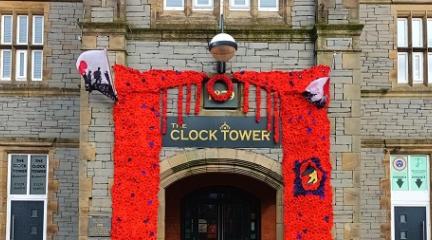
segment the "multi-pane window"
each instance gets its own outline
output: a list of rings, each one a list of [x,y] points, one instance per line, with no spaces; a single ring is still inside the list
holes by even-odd
[[[255,5],[257,5],[259,11],[279,11],[279,0],[229,0],[229,9],[235,11],[247,11],[251,9],[251,2],[255,2]],[[214,4],[214,0],[192,0],[192,10],[213,10]],[[185,6],[185,0],[164,0],[164,10],[184,10]]]
[[[397,82],[400,84],[418,85],[423,84],[425,85],[432,84],[432,18],[409,16],[411,17],[398,18],[397,25],[397,46],[398,50],[397,63]]]
[[[0,33],[0,81],[4,81],[9,82],[14,81],[18,82],[37,81],[41,81],[43,77],[43,56],[44,34],[44,15],[18,14],[3,14],[0,19],[1,32]]]
[[[47,204],[48,156],[45,154],[9,154],[8,161],[8,179],[7,224],[6,239],[23,239],[42,240],[46,238],[46,228]]]

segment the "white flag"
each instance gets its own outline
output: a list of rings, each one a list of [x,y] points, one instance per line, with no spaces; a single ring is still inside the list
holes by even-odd
[[[324,87],[327,82],[329,79],[329,77],[323,77],[317,79],[313,81],[306,87],[305,92],[303,92],[303,94],[309,101],[313,103],[319,108],[325,107],[324,106],[326,102],[326,97],[324,94]]]
[[[116,100],[116,93],[113,81],[112,80],[107,54],[106,50],[90,50],[82,53],[79,57],[76,63],[76,67],[82,77],[84,78],[86,91],[92,92],[90,91],[96,90],[109,97],[114,100]]]

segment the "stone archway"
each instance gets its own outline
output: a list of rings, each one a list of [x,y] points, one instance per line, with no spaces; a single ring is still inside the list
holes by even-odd
[[[276,240],[283,240],[283,183],[281,173],[281,163],[263,155],[248,151],[242,150],[219,148],[207,148],[198,150],[182,151],[175,155],[161,161],[160,170],[160,181],[158,221],[158,239],[165,240],[165,191],[168,186],[177,181],[190,176],[206,173],[227,173],[243,175],[257,180],[267,184],[276,191]]]

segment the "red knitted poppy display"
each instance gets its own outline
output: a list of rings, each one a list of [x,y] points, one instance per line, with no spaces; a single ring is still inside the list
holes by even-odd
[[[178,120],[181,124],[183,112],[190,113],[191,87],[196,86],[195,97],[195,113],[199,113],[199,106],[203,81],[206,77],[203,73],[188,71],[182,72],[154,70],[142,72],[119,65],[114,66],[118,99],[114,108],[115,137],[114,150],[114,183],[112,190],[113,213],[112,218],[112,239],[137,239],[150,240],[157,239],[159,177],[159,156],[162,146],[162,134],[166,131],[167,89],[178,88]],[[330,125],[327,116],[328,101],[317,106],[305,97],[305,89],[315,79],[328,76],[330,69],[325,66],[318,66],[303,71],[291,72],[238,72],[233,74],[233,78],[244,85],[244,95],[248,95],[249,85],[255,85],[257,92],[257,113],[260,112],[261,100],[260,89],[265,89],[266,95],[267,127],[275,132],[275,141],[279,141],[279,132],[281,132],[283,155],[282,171],[284,182],[284,240],[325,240],[332,239],[331,231],[333,223],[332,200],[332,191],[330,183],[331,166],[329,157],[330,135]],[[183,90],[186,86],[186,111],[183,111]],[[247,112],[249,108],[248,101],[243,101],[243,111]],[[328,82],[325,87],[325,98],[329,98]]]

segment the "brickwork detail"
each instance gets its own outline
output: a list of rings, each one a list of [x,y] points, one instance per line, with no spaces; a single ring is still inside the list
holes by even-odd
[[[383,191],[380,185],[382,179],[385,178],[385,169],[383,165],[384,155],[383,149],[375,148],[363,148],[362,151],[361,174],[361,190],[360,194],[361,202],[361,222],[362,220],[361,233],[362,239],[374,240],[381,239],[381,224],[386,223],[387,222],[385,209],[381,209],[381,205],[380,201]]]
[[[58,181],[59,187],[57,194],[58,210],[54,217],[53,222],[58,225],[58,230],[54,238],[60,240],[76,240],[78,237],[78,180],[79,159],[78,161],[79,151],[77,148],[73,149],[67,148],[59,148],[55,150],[55,158],[59,160],[59,165],[54,174],[54,178]]]
[[[48,16],[48,29],[46,45],[48,46],[48,54],[46,54],[47,68],[47,75],[50,76],[46,81],[49,87],[65,88],[70,88],[79,89],[80,83],[80,79],[75,68],[75,63],[80,53],[81,45],[79,38],[81,35],[81,31],[78,25],[78,19],[82,18],[83,10],[82,3],[77,3],[51,2],[50,4]]]
[[[394,47],[393,33],[394,31],[394,20],[392,16],[390,5],[378,5],[362,4],[360,7],[360,20],[362,24],[365,24],[361,38],[361,46],[362,52],[361,56],[362,64],[362,74],[363,78],[362,85],[362,90],[372,90],[391,89],[390,73],[394,66],[393,60],[389,58],[389,53]]]
[[[299,28],[312,27],[315,23],[315,21],[316,1],[304,0],[294,0],[291,7],[292,15],[291,14],[292,20],[292,24],[294,28]]]
[[[401,139],[429,139],[432,133],[432,99],[362,99],[362,118],[361,122],[362,128],[362,135],[369,138],[380,139],[384,136],[388,138]]]
[[[24,137],[47,138],[59,138],[78,139],[79,135],[79,101],[77,97],[48,97],[0,97],[0,112],[3,112],[0,116],[0,136],[5,137]]]

